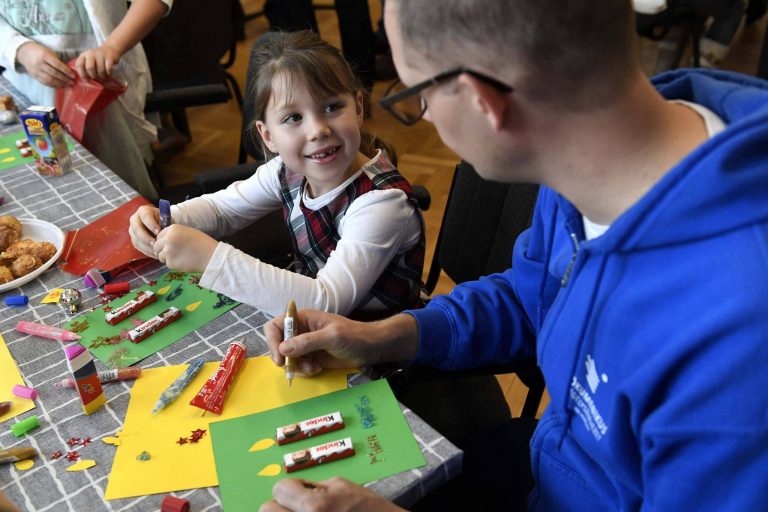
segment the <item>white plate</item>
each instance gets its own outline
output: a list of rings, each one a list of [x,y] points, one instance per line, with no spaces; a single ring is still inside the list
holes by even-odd
[[[54,244],[57,249],[55,254],[39,268],[28,274],[0,286],[0,292],[4,292],[18,287],[27,283],[36,278],[48,269],[59,257],[63,249],[65,238],[65,234],[61,229],[50,223],[45,221],[34,219],[18,219],[22,227],[22,231],[20,239],[29,239],[39,242],[48,241]]]

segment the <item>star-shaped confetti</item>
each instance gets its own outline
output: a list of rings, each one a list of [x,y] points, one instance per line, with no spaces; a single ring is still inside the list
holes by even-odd
[[[175,442],[180,445],[187,444],[188,442],[188,440],[184,437],[180,437],[178,441]]]
[[[63,455],[63,453],[62,452],[57,450],[58,451],[54,451],[51,455],[51,459],[53,460],[56,460],[62,457]]]
[[[113,310],[114,309],[110,306],[105,306],[103,309],[104,312],[109,312]]]
[[[78,452],[74,451],[71,451],[66,454],[66,458],[70,461],[74,462],[78,460],[80,456]]]
[[[91,442],[91,437],[89,437],[82,439],[81,444],[84,447],[89,445],[92,441]]]
[[[81,439],[78,437],[72,437],[67,443],[70,447],[74,446],[80,443]]]
[[[157,282],[156,280],[152,280],[148,282],[148,285],[150,286],[154,286],[158,283]]]
[[[192,431],[192,434],[190,438],[190,442],[196,443],[198,441],[203,437],[205,436],[206,432],[206,430],[202,429],[199,429]]]

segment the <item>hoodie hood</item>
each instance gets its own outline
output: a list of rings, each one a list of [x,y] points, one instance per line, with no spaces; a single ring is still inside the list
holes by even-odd
[[[729,72],[691,69],[673,71],[654,77],[653,83],[665,98],[689,101],[707,107],[720,117],[726,125],[725,130],[701,145],[673,168],[639,201],[617,219],[604,236],[594,240],[593,251],[632,251],[682,243],[715,235],[768,219],[768,203],[764,199],[768,193],[768,82]]]

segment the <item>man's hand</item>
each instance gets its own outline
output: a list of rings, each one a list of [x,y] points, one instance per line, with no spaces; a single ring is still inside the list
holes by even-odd
[[[285,479],[278,482],[273,489],[273,500],[261,505],[260,512],[284,512],[288,511],[337,512],[402,511],[403,510],[370,490],[341,478],[337,477],[319,483],[315,483],[304,480],[294,479]]]
[[[407,360],[415,357],[418,349],[417,328],[415,319],[411,316],[402,314],[377,322],[357,322],[337,315],[314,310],[300,310],[298,316],[298,335],[283,342],[283,316],[278,316],[266,324],[264,328],[268,346],[274,361],[279,366],[284,365],[286,356],[292,357],[297,373],[307,376],[313,375],[325,368],[355,368],[376,363]]]
[[[160,231],[154,244],[154,249],[159,260],[171,269],[187,272],[203,272],[206,268],[216,249],[219,242],[199,230],[179,224],[174,224]]]
[[[118,62],[121,56],[121,52],[109,45],[105,44],[99,47],[90,49],[80,54],[76,61],[76,67],[81,78],[85,79],[89,78],[97,80],[102,80],[111,76],[113,68]]]
[[[129,223],[129,234],[135,248],[144,254],[152,258],[158,258],[154,246],[156,239],[156,235],[160,232],[159,213],[159,209],[148,205],[142,205],[131,217]]]
[[[59,58],[56,53],[37,43],[33,42],[27,42],[19,47],[17,51],[16,59],[25,69],[31,76],[41,83],[49,87],[58,88],[70,85],[73,83],[75,76],[74,72],[62,61]]]

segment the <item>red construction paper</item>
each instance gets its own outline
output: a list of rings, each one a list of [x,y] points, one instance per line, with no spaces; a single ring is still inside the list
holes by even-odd
[[[104,108],[124,93],[127,89],[127,85],[109,77],[103,80],[84,79],[80,78],[75,67],[76,59],[72,59],[67,65],[75,72],[75,78],[72,85],[58,88],[56,90],[55,103],[61,122],[70,134],[81,143],[83,143],[84,127],[90,114],[98,111]]]
[[[67,232],[61,259],[60,267],[65,271],[78,276],[84,275],[89,269],[94,268],[104,271],[110,271],[130,263],[147,257],[133,247],[128,231],[130,217],[140,206],[152,204],[146,199],[139,196],[98,219],[85,227],[77,230]]]

